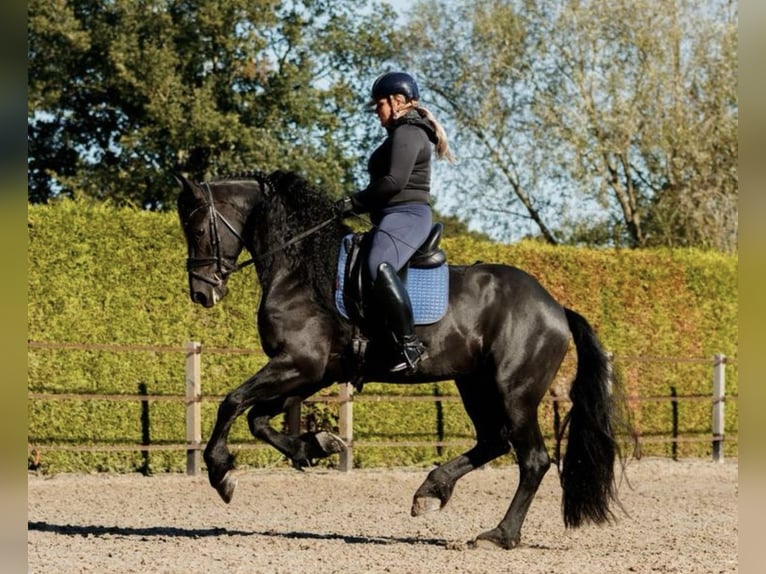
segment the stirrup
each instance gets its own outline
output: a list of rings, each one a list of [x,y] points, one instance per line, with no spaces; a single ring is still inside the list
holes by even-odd
[[[402,360],[389,369],[390,372],[398,372],[406,370],[409,372],[414,372],[419,363],[423,360],[427,359],[429,355],[427,350],[423,343],[415,337],[414,340],[404,342],[401,347]]]

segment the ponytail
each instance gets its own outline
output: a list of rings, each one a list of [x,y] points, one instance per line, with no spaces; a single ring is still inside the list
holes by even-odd
[[[450,162],[454,162],[455,159],[449,148],[448,140],[446,132],[440,123],[428,109],[420,105],[417,100],[413,100],[405,101],[405,97],[401,94],[397,94],[392,97],[397,98],[403,105],[393,117],[399,117],[405,114],[409,109],[413,109],[430,124],[435,133],[437,140],[435,144],[437,159],[445,159]]]
[[[445,159],[450,162],[454,162],[455,159],[449,148],[448,140],[446,132],[441,124],[427,108],[423,107],[416,101],[414,101],[413,106],[420,116],[428,121],[434,130],[437,140],[435,145],[437,157],[439,159]]]

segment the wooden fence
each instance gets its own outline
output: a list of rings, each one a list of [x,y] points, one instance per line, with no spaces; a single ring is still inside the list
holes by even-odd
[[[53,393],[28,393],[28,399],[43,400],[77,399],[83,400],[166,401],[183,401],[186,407],[186,443],[154,445],[146,444],[44,446],[52,450],[99,451],[123,451],[186,450],[187,456],[186,470],[188,475],[199,475],[202,466],[201,453],[204,448],[201,433],[201,404],[203,400],[219,400],[223,397],[205,396],[202,391],[202,360],[203,346],[198,342],[189,342],[182,346],[53,343],[28,341],[28,349],[55,349],[123,352],[134,351],[184,353],[185,357],[185,395]],[[724,461],[725,421],[725,401],[737,400],[737,395],[726,396],[725,366],[736,362],[719,353],[711,358],[617,357],[621,363],[642,362],[710,364],[712,371],[712,395],[660,396],[645,397],[635,396],[626,397],[630,402],[655,401],[669,401],[675,406],[682,401],[711,401],[711,438],[682,438],[675,436],[670,438],[640,437],[640,442],[711,442],[713,460],[720,463]],[[347,452],[340,454],[340,470],[349,471],[353,468],[353,449],[357,446],[423,446],[436,447],[455,446],[456,443],[433,441],[405,442],[363,442],[354,440],[353,427],[353,406],[355,401],[373,402],[378,401],[460,401],[460,396],[354,395],[352,384],[340,382],[338,395],[317,395],[306,400],[305,403],[338,403],[338,433],[348,446]],[[301,404],[296,404],[285,414],[288,433],[300,433]],[[205,353],[216,354],[263,355],[261,350],[205,348]],[[564,403],[569,401],[567,396],[548,395],[545,400]],[[28,443],[30,453],[42,447]]]

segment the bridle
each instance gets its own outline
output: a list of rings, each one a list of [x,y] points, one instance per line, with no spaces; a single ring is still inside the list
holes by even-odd
[[[208,208],[208,218],[210,229],[210,239],[213,250],[213,257],[188,257],[186,263],[187,273],[192,277],[216,287],[221,285],[229,275],[255,262],[251,259],[240,263],[226,259],[222,254],[221,250],[218,220],[244,245],[244,240],[240,234],[233,226],[215,207],[212,192],[208,183],[204,182],[201,186],[206,195],[206,202],[193,210],[189,215],[187,221],[200,209]],[[213,279],[198,273],[194,270],[215,263],[216,269]]]
[[[187,257],[186,269],[190,276],[216,287],[220,286],[226,279],[231,274],[255,263],[256,259],[252,258],[240,263],[225,258],[221,252],[218,220],[239,240],[242,246],[246,243],[240,234],[233,226],[215,207],[212,192],[208,183],[204,181],[201,185],[206,194],[206,202],[193,210],[188,216],[187,221],[199,210],[207,207],[210,230],[210,238],[213,249],[213,257]],[[282,244],[270,250],[259,255],[257,259],[262,260],[300,241],[317,232],[337,219],[338,215],[333,216],[306,230]],[[213,279],[209,278],[198,273],[194,270],[214,263],[216,267],[216,272]],[[263,187],[263,182],[258,183]]]

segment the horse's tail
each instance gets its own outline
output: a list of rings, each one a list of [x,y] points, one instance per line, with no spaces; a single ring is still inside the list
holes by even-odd
[[[570,390],[571,407],[562,426],[562,434],[568,425],[569,431],[563,465],[560,469],[560,479],[563,491],[562,509],[565,526],[575,528],[586,522],[598,524],[610,521],[614,517],[609,505],[615,503],[619,505],[615,475],[615,461],[620,458],[620,450],[615,435],[615,428],[620,412],[613,384],[611,360],[603,349],[594,331],[585,318],[570,309],[565,309],[567,320],[576,346],[578,363],[575,377]]]

